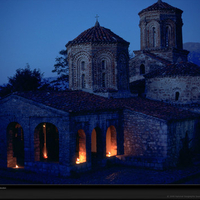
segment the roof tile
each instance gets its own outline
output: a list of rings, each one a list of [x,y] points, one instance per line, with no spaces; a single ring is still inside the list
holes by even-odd
[[[75,91],[67,90],[65,91],[54,91],[46,92],[42,91],[28,92],[17,92],[16,95],[20,96],[51,107],[68,112],[92,112],[109,110],[124,109],[126,108],[133,111],[138,112],[158,118],[166,120],[179,120],[183,119],[188,118],[200,117],[200,115],[184,110],[178,108],[159,101],[155,101],[138,97],[127,98],[117,99],[110,99],[99,96],[89,93],[81,91]]]

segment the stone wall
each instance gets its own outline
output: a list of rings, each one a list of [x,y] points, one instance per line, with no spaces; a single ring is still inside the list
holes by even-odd
[[[109,92],[121,90],[129,90],[128,78],[129,80],[129,68],[128,61],[129,63],[128,49],[128,45],[118,44],[105,44],[79,44],[67,47],[68,54],[69,70],[69,88],[73,90],[84,90],[90,92],[95,92],[96,94]],[[81,65],[82,61],[86,64],[84,70]],[[104,62],[104,64],[101,63]]]
[[[123,154],[123,142],[122,125],[119,111],[112,111],[108,112],[85,113],[77,115],[72,114],[70,118],[71,118],[71,131],[70,129],[71,135],[71,141],[70,148],[75,149],[76,147],[76,135],[79,129],[83,129],[86,135],[86,157],[87,163],[91,163],[92,162],[91,151],[91,138],[93,129],[96,129],[97,139],[97,156],[101,161],[102,164],[105,164],[106,158],[106,135],[107,131],[110,126],[114,126],[116,130],[117,146],[117,153],[119,154]],[[75,164],[76,158],[76,153],[72,149],[71,154],[71,163]]]
[[[189,76],[177,76],[175,77],[159,77],[151,78],[146,80],[146,97],[150,99],[165,101],[175,103],[195,103],[200,102],[200,89],[199,91],[200,85],[200,77],[196,76],[195,77]]]
[[[0,128],[1,132],[0,159],[0,167],[7,167],[7,138],[9,135],[7,132],[7,128],[10,123],[14,122],[20,124],[23,130],[24,134],[24,168],[26,169],[41,170],[45,170],[45,164],[40,164],[35,161],[34,148],[34,131],[38,124],[43,123],[49,123],[53,124],[57,127],[59,134],[59,146],[60,150],[59,157],[59,165],[65,167],[69,167],[69,159],[70,149],[68,148],[70,143],[69,138],[70,140],[69,131],[69,121],[68,114],[64,112],[39,104],[14,95],[13,95],[1,101],[0,110]],[[60,168],[56,168],[58,169],[57,174],[59,173]],[[36,169],[37,165],[39,167]],[[47,165],[50,165],[48,162]],[[53,166],[53,162],[51,165]]]
[[[183,25],[182,21],[181,12],[177,12],[172,9],[172,10],[166,9],[168,10],[153,10],[139,13],[140,19],[140,30],[141,46],[141,50],[146,49],[157,48],[170,47],[174,47],[180,49],[182,49],[182,25]],[[155,40],[155,44],[153,46],[153,40]]]
[[[189,152],[183,152],[184,156],[186,160],[191,158],[195,156],[195,154],[199,154],[199,143],[200,139],[199,130],[199,123],[200,123],[199,119],[195,119],[197,120],[174,121],[169,123],[168,133],[167,150],[168,157],[165,164],[166,166],[164,167],[174,167],[180,164],[180,154],[183,150],[186,144],[185,143],[185,139],[189,140],[188,141]]]
[[[146,168],[149,165],[153,165],[152,168],[154,168],[156,163],[158,164],[157,168],[162,168],[162,164],[167,156],[167,125],[166,121],[151,117],[140,113],[130,111],[125,109],[124,114],[124,153],[125,157],[132,159],[132,164],[142,165],[141,163],[146,161]],[[153,162],[155,164],[149,164]]]
[[[140,70],[140,66],[143,65],[144,65],[145,69],[145,74],[146,74],[152,71],[166,66],[165,64],[144,54],[143,53],[142,51],[135,51],[135,57],[130,60],[129,65],[129,81],[131,82],[139,80],[144,79],[144,74],[141,74]]]
[[[63,112],[23,98],[11,94],[11,96],[1,101],[0,110],[0,128],[1,132],[0,134],[1,138],[0,153],[0,167],[6,168],[9,167],[14,167],[16,163],[13,156],[10,156],[14,159],[7,160],[8,152],[13,151],[7,143],[9,140],[12,148],[12,139],[7,140],[7,128],[10,123],[15,122],[21,125],[24,133],[24,169],[32,171],[40,171],[44,173],[50,173],[67,176],[74,172],[81,172],[90,170],[93,167],[91,163],[92,163],[91,144],[91,135],[94,128],[97,133],[97,148],[98,160],[95,160],[99,166],[103,166],[107,163],[106,150],[106,134],[109,127],[112,126],[116,128],[117,146],[117,154],[123,154],[123,139],[121,117],[121,111],[98,112],[92,113],[85,113],[85,112],[76,114]],[[35,156],[36,151],[35,146],[36,139],[34,135],[37,126],[42,123],[51,123],[57,128],[59,136],[59,162],[51,162],[47,160],[42,160]],[[83,130],[86,136],[86,162],[76,164],[77,134],[78,130]]]

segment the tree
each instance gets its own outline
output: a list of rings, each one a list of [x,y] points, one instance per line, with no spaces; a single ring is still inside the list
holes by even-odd
[[[28,63],[24,69],[22,69],[20,68],[16,70],[16,74],[12,77],[9,77],[9,83],[12,87],[13,92],[16,91],[30,91],[38,89],[38,88],[41,84],[41,80],[43,75],[43,72],[42,74],[38,68],[38,70],[34,69],[32,72]]]
[[[67,58],[67,50],[62,50],[58,53],[62,56],[56,58],[56,64],[54,66],[54,70],[53,68],[52,72],[55,72],[62,77],[68,80],[69,76],[69,68]]]
[[[44,74],[39,71],[41,70],[39,70],[34,69],[32,72],[28,63],[24,69],[20,68],[16,70],[16,74],[12,77],[8,77],[9,81],[8,85],[0,86],[0,96],[2,97],[9,94],[10,93],[18,91],[28,91],[37,90],[40,85],[41,87],[41,80],[43,75]]]

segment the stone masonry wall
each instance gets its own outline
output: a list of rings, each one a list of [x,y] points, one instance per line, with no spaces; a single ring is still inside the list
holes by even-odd
[[[130,82],[136,81],[139,80],[144,79],[144,74],[140,74],[140,66],[143,64],[145,67],[145,74],[146,74],[152,71],[166,66],[166,65],[159,61],[152,58],[148,56],[147,56],[140,51],[139,50],[136,54],[136,56],[130,60],[129,67],[129,77]]]
[[[151,99],[160,100],[166,101],[174,103],[193,103],[200,102],[200,77],[196,76],[195,77],[187,76],[177,77],[179,76],[175,77],[157,77],[149,79],[146,80],[146,97]],[[176,100],[176,94],[178,91],[179,95],[178,100]]]
[[[101,112],[76,114],[72,114],[70,118],[71,118],[71,127],[70,131],[71,139],[70,147],[72,150],[70,156],[70,161],[72,164],[73,170],[77,171],[82,171],[87,170],[92,168],[91,164],[92,160],[91,153],[91,138],[93,129],[97,129],[98,131],[96,132],[97,136],[97,155],[99,159],[100,160],[97,160],[99,166],[105,165],[107,159],[106,156],[106,135],[107,131],[110,126],[114,126],[116,130],[117,136],[117,150],[118,154],[123,154],[123,135],[121,131],[122,131],[122,124],[120,120],[119,113],[118,111],[112,111],[108,112]],[[76,135],[79,129],[85,130],[84,131],[86,135],[86,163],[81,163],[78,165],[75,164],[76,158],[75,147],[76,149]]]
[[[193,153],[197,153],[196,152],[199,148],[199,137],[200,139],[199,132],[199,120],[195,119],[197,120],[178,121],[170,122],[169,124],[168,141],[168,145],[167,149],[168,158],[166,161],[166,167],[172,167],[177,166],[178,163],[179,165],[179,158],[181,149],[183,149],[184,142],[187,132],[188,139],[188,143],[190,150],[192,154],[191,155],[189,155],[191,158]],[[185,156],[187,160],[188,154],[187,156],[185,152]]]
[[[162,168],[162,163],[167,156],[167,125],[165,121],[158,119],[142,114],[125,110],[124,113],[124,156],[129,157],[138,158],[138,162],[147,159],[146,167],[158,168]],[[134,163],[137,160],[133,159]],[[138,164],[137,162],[134,164]]]
[[[14,95],[13,95],[3,100],[2,101],[0,107],[0,128],[1,132],[0,158],[0,167],[7,168],[7,127],[11,122],[15,122],[19,123],[22,127],[24,134],[24,165],[25,169],[30,170],[38,170],[46,172],[48,171],[45,165],[51,166],[52,170],[57,174],[61,173],[66,174],[70,172],[69,165],[69,159],[70,149],[68,148],[70,143],[69,131],[69,121],[68,114],[58,110],[49,108],[49,107],[39,104],[30,101]],[[34,131],[37,125],[45,122],[54,124],[57,128],[59,133],[59,145],[60,151],[59,156],[59,167],[56,167],[58,164],[54,163],[44,163],[39,161],[35,162],[34,151]]]

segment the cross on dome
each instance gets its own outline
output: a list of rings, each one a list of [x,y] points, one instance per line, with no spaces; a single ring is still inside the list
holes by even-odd
[[[96,18],[96,22],[98,22],[98,19],[99,17],[97,13],[95,17]]]
[[[100,26],[99,21],[98,23],[98,19],[99,17],[97,13],[95,17],[96,19],[95,27],[96,26]]]

